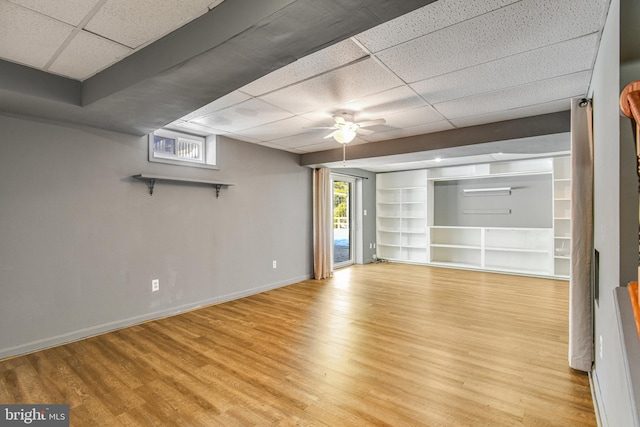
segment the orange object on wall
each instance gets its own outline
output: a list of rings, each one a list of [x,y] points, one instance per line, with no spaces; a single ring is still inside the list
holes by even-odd
[[[629,292],[635,320],[637,332],[640,340],[640,305],[638,295],[638,282],[630,282],[627,287]]]

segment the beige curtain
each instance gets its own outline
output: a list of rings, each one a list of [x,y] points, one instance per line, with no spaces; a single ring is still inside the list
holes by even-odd
[[[571,117],[572,182],[571,231],[570,303],[569,312],[569,365],[574,369],[587,372],[591,371],[593,354],[592,309],[593,300],[592,291],[593,226],[593,142],[592,107],[590,102],[581,108],[579,99],[572,100]]]
[[[332,215],[331,182],[331,171],[327,168],[314,169],[313,190],[313,223],[314,245],[314,275],[315,279],[322,279],[331,277],[333,272]]]

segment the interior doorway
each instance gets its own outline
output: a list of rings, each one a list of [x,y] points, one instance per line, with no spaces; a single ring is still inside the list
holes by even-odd
[[[334,268],[338,268],[354,264],[355,260],[355,199],[356,180],[353,178],[336,175],[332,176],[333,224],[333,254]]]

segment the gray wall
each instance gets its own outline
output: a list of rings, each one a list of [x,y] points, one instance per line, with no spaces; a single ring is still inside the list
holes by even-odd
[[[0,358],[18,354],[216,302],[235,298],[309,278],[312,273],[312,170],[298,165],[300,156],[221,137],[218,146],[219,171],[148,163],[146,139],[110,132],[0,115],[0,244]],[[146,185],[129,177],[139,172],[229,181],[237,185],[221,191],[219,200],[211,186],[157,183],[153,196],[149,196]],[[151,279],[160,278],[160,292],[151,293]],[[277,269],[272,269],[272,260],[278,260]]]
[[[620,75],[619,70],[619,0],[613,0],[599,49],[590,90],[594,105],[594,246],[600,252],[599,277],[599,300],[595,307],[595,368],[593,372],[594,391],[604,426],[636,426],[625,372],[613,294],[615,288],[637,278],[637,201],[633,142],[620,135],[619,94]]]
[[[516,227],[531,228],[552,228],[552,185],[551,174],[507,177],[434,182],[434,225],[440,226]],[[463,189],[499,188],[500,187],[511,187],[511,195],[484,195],[480,193],[469,196],[463,195]],[[509,209],[511,214],[463,214],[463,210],[485,210],[487,209]]]

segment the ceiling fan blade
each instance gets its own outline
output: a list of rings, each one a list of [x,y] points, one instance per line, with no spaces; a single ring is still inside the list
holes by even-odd
[[[328,127],[330,126],[327,126],[323,127],[303,127],[303,129],[336,129],[336,127],[334,126]]]
[[[356,131],[357,134],[365,135],[369,135],[375,133],[375,131],[367,129],[359,128]]]
[[[333,136],[336,131],[335,131],[333,132],[332,132],[324,137],[324,139],[326,139],[332,137],[333,137]]]
[[[387,122],[386,121],[384,118],[381,118],[379,119],[360,122],[355,124],[361,128],[371,126],[379,124],[383,124]]]

